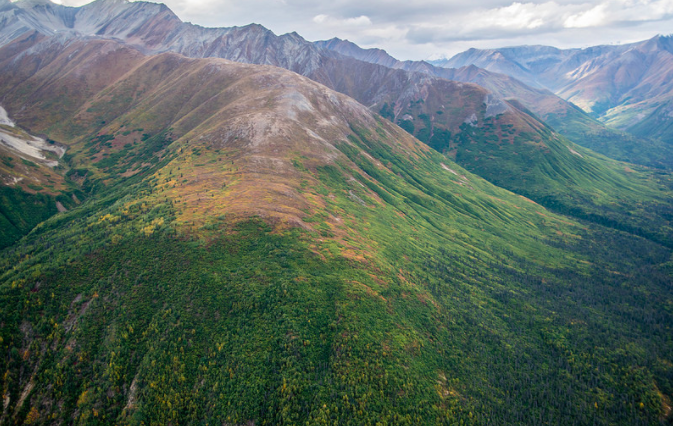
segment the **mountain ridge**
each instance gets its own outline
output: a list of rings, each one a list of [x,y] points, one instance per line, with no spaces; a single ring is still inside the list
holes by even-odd
[[[648,136],[671,141],[668,131],[666,114],[670,109],[671,89],[667,83],[670,79],[670,66],[673,61],[672,37],[659,35],[648,40],[624,45],[597,46],[581,49],[559,49],[542,46],[525,46],[485,50],[471,49],[439,64],[443,66],[459,66],[473,64],[513,76],[531,84],[539,84],[546,87],[612,126],[632,132],[640,136]],[[645,130],[647,121],[651,124],[660,123],[649,130]]]
[[[151,54],[120,39],[62,33],[51,35],[30,31],[0,48],[0,101],[15,132],[29,131],[68,149],[59,161],[63,182],[79,192],[67,209],[41,221],[0,255],[0,348],[1,424],[338,424],[347,425],[534,424],[543,421],[573,425],[653,425],[672,420],[667,404],[673,394],[673,353],[670,228],[671,184],[665,173],[610,160],[565,140],[514,100],[506,101],[478,86],[325,54],[317,77],[357,96],[357,100],[297,73],[272,65],[245,64],[219,58],[191,58],[171,51]],[[499,187],[453,162],[451,156],[488,177],[518,184],[541,200],[580,210],[585,217],[558,214],[531,199]],[[258,27],[261,36],[247,46],[253,58],[273,58],[274,52],[255,51],[266,33]],[[3,163],[0,170],[10,175],[25,169]],[[160,26],[136,34],[150,37],[167,29]],[[379,114],[400,118],[405,130]]]
[[[472,174],[354,100],[299,75],[277,67],[236,63],[219,58],[195,59],[170,52],[149,56],[117,40],[30,37],[0,49],[0,81],[9,116],[69,145],[70,178],[80,183],[88,198],[81,205],[47,219],[0,257],[0,363],[4,400],[0,422],[209,423],[273,423],[427,425],[453,421],[467,424],[533,422],[541,416],[574,424],[653,424],[666,418],[662,406],[670,390],[670,313],[660,307],[670,304],[670,249],[633,235],[559,215]],[[595,410],[596,388],[602,389],[601,411]],[[17,86],[23,63],[29,71]]]
[[[77,31],[77,25],[84,35],[121,38],[146,53],[173,51],[192,57],[219,57],[239,62],[265,64],[279,66],[309,77],[332,88],[337,88],[338,82],[326,76],[335,72],[329,68],[343,67],[338,63],[353,55],[361,61],[366,52],[353,44],[332,40],[331,44],[316,45],[305,40],[295,33],[278,36],[258,24],[228,28],[206,28],[183,22],[168,8],[159,4],[136,2],[131,3],[117,2],[108,3],[104,0],[99,0],[81,7],[68,9],[70,24],[58,24],[64,30]],[[544,90],[529,87],[508,76],[468,68],[453,71],[433,66],[427,62],[399,61],[380,51],[375,54],[383,57],[384,64],[376,64],[411,73],[409,79],[419,79],[413,73],[478,84],[504,99],[515,98],[523,102],[526,108],[550,123],[573,141],[614,158],[667,169],[673,162],[673,148],[665,144],[657,144],[612,131],[562,99]],[[53,13],[42,19],[46,9],[63,10],[57,4],[36,10],[38,18],[26,21],[25,25],[5,25],[4,35],[0,31],[0,40],[7,41],[29,27],[47,34],[53,33]],[[351,69],[366,74],[377,74],[383,76],[384,72],[365,65],[361,63],[350,62]],[[369,106],[366,92],[344,92]],[[347,49],[339,53],[328,48],[337,48],[337,44]],[[371,83],[382,86],[389,84],[384,81]],[[0,18],[7,22],[11,19],[5,16]],[[368,62],[377,63],[370,57]]]
[[[416,72],[456,81],[474,83],[488,89],[504,99],[515,99],[524,104],[525,108],[556,129],[574,142],[615,159],[661,168],[670,168],[673,163],[673,148],[668,144],[656,142],[643,138],[650,135],[640,132],[641,138],[608,128],[573,104],[562,100],[537,81],[515,73],[502,72],[496,73],[488,70],[488,62],[481,68],[469,62],[452,64],[451,68],[439,67],[423,61],[398,61],[380,49],[363,49],[353,43],[334,38],[328,41],[318,41],[315,45],[361,60],[411,72]],[[521,66],[515,64],[514,67],[520,70]],[[467,52],[478,52],[475,48]],[[555,51],[559,49],[549,48]]]
[[[401,125],[407,131],[441,152],[445,152],[469,169],[502,186],[559,211],[666,242],[668,238],[665,228],[653,227],[654,220],[665,207],[645,208],[637,200],[646,193],[649,201],[658,206],[666,199],[665,179],[655,179],[651,188],[644,188],[649,172],[641,169],[633,176],[624,176],[624,167],[588,153],[571,155],[581,150],[556,135],[526,109],[504,101],[478,85],[447,80],[423,73],[406,71],[363,62],[353,58],[329,55],[319,57],[320,65],[309,77],[353,98]],[[13,110],[21,110],[20,121],[42,132],[53,125],[50,131],[54,136],[58,126],[65,130],[67,122],[55,116],[47,120],[37,109],[32,112],[24,106]],[[225,45],[238,57],[241,51],[231,46],[265,46],[264,38],[273,34],[260,26],[253,26],[261,37],[237,39],[233,45]],[[625,194],[630,194],[625,202],[616,199],[617,187]],[[480,76],[487,73],[476,68],[466,68],[467,72]],[[272,57],[278,56],[278,49],[266,46]],[[22,43],[17,42],[2,49],[8,52]],[[605,208],[610,201],[616,203],[618,210]],[[5,97],[17,92],[8,85]],[[643,215],[633,216],[627,213],[633,208]],[[565,182],[565,193],[558,188],[560,182]],[[546,97],[558,105],[559,97]],[[18,79],[28,79],[26,75],[17,72]],[[488,157],[491,167],[486,167],[484,161]],[[262,58],[266,56],[255,53],[254,58]],[[69,36],[65,33],[57,35],[62,38]],[[315,46],[306,51],[318,51]],[[19,96],[14,102],[23,102]],[[591,174],[586,173],[587,168],[592,170]]]

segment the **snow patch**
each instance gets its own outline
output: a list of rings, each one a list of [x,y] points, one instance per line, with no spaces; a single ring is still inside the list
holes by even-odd
[[[65,153],[67,148],[57,145],[48,144],[44,139],[31,136],[27,139],[16,134],[0,129],[0,143],[19,153],[33,158],[39,160],[46,165],[50,167],[54,167],[58,165],[58,161],[54,160],[50,160],[45,156],[45,152],[50,152],[55,153],[60,159]]]
[[[0,125],[6,125],[14,128],[15,124],[11,119],[10,119],[6,110],[1,106],[0,107]]]

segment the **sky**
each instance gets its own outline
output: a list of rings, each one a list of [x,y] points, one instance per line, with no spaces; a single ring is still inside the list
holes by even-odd
[[[310,41],[323,40],[335,37],[349,40],[365,48],[377,47],[402,60],[418,60],[448,57],[470,48],[494,48],[507,46],[540,44],[566,48],[579,48],[603,44],[621,44],[649,39],[658,34],[667,35],[673,33],[673,0],[606,0],[590,1],[572,0],[513,2],[505,0],[483,0],[472,2],[461,0],[164,0],[166,4],[184,21],[210,27],[243,26],[254,22],[263,25],[279,35],[294,31]],[[88,0],[57,0],[61,4],[76,6],[84,4]]]

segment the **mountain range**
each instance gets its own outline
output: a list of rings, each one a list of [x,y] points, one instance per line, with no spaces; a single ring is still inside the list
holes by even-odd
[[[364,50],[346,41],[308,42],[295,33],[277,36],[261,26],[209,29],[181,22],[164,4],[103,0],[74,9],[45,1],[0,2],[0,174],[2,178],[0,284],[0,361],[3,401],[0,424],[104,423],[135,424],[533,424],[537,423],[650,425],[670,422],[673,391],[672,279],[673,180],[659,143],[611,130],[551,91],[471,65],[452,71],[425,63],[399,62],[380,50]],[[587,149],[582,133],[601,134],[622,154],[642,144],[640,160],[657,168],[618,161]]]
[[[280,66],[303,75],[350,96],[370,107],[379,108],[392,97],[398,113],[409,97],[422,98],[423,94],[415,89],[419,80],[428,81],[429,76],[456,81],[475,83],[502,99],[515,98],[528,109],[576,143],[617,159],[650,166],[670,168],[673,163],[673,149],[670,144],[649,140],[649,132],[641,132],[637,137],[607,128],[580,109],[544,89],[528,86],[514,78],[469,66],[458,69],[436,67],[426,62],[398,61],[380,50],[366,51],[348,42],[334,40],[327,42],[310,43],[295,33],[277,36],[264,27],[254,24],[242,27],[226,28],[206,28],[183,22],[164,5],[142,2],[93,2],[80,8],[64,7],[45,0],[22,0],[15,3],[3,0],[1,21],[4,27],[0,39],[8,41],[27,31],[34,31],[46,35],[61,33],[120,39],[148,54],[171,51],[195,58],[218,57],[239,62]],[[344,81],[344,68],[348,58],[354,58],[347,65],[350,75],[364,79],[359,87],[348,80]],[[377,92],[371,93],[372,87],[383,87]],[[398,99],[403,92],[404,98]]]
[[[673,88],[670,83],[673,60],[673,36],[659,36],[637,43],[564,50],[546,46],[526,46],[485,50],[471,49],[447,60],[439,61],[436,65],[452,68],[473,65],[511,76],[531,86],[545,88],[568,100],[608,125],[642,136],[659,138],[670,144],[673,139],[671,128],[673,107],[671,103]]]
[[[4,102],[12,102],[18,119],[37,131],[49,134],[59,142],[72,136],[51,126],[73,128],[63,117],[69,107],[61,108],[60,115],[46,119],[43,110],[27,106],[40,97],[30,89],[35,87],[55,98],[49,87],[61,92],[64,86],[57,74],[64,66],[58,64],[50,73],[49,85],[42,81],[39,74],[46,72],[24,64],[16,71],[17,63],[29,53],[44,66],[53,59],[54,43],[68,45],[84,37],[120,40],[146,54],[172,51],[192,57],[219,57],[240,62],[279,66],[297,72],[350,97],[378,112],[439,151],[447,153],[459,164],[504,188],[514,191],[555,210],[662,240],[666,240],[666,227],[648,225],[641,218],[667,209],[666,180],[654,189],[643,189],[639,183],[650,179],[647,172],[624,178],[623,166],[585,152],[549,128],[538,114],[553,124],[562,116],[570,123],[588,123],[584,132],[595,132],[595,125],[575,107],[547,91],[532,89],[512,78],[469,67],[459,70],[447,70],[424,63],[397,62],[380,51],[373,56],[393,67],[364,61],[367,52],[347,42],[309,43],[296,34],[278,36],[258,25],[236,28],[210,29],[183,23],[164,5],[143,2],[97,1],[77,9],[45,2],[28,1],[10,4],[5,32],[16,38],[3,49],[13,55],[16,49],[28,49],[5,63],[13,70],[5,74],[21,79],[6,80]],[[667,164],[666,151],[650,149],[648,152]],[[115,75],[100,75],[94,86],[108,83],[107,77],[117,78],[123,69]],[[639,199],[646,194],[657,207],[643,206]],[[87,98],[91,95],[80,87],[77,95]],[[618,136],[610,143],[624,147]],[[605,210],[606,203],[618,207]],[[572,188],[573,196],[567,197],[568,188]],[[529,109],[536,106],[538,110],[534,115]],[[632,150],[624,149],[623,154],[632,154]],[[587,175],[586,169],[597,169]]]

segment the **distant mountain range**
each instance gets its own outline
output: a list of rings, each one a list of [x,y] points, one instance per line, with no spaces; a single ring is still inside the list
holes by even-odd
[[[70,141],[81,124],[64,119],[82,102],[123,75],[125,67],[113,67],[94,76],[78,73],[79,78],[88,81],[84,87],[76,83],[66,86],[62,80],[71,74],[58,76],[69,67],[72,60],[54,56],[60,49],[86,41],[116,40],[147,54],[171,51],[191,57],[218,57],[239,62],[279,66],[295,71],[350,97],[392,121],[438,151],[446,153],[459,164],[500,186],[518,193],[555,210],[629,230],[663,241],[667,238],[665,228],[653,227],[641,220],[653,212],[642,210],[642,215],[632,216],[628,212],[638,206],[639,189],[623,182],[622,168],[581,149],[549,128],[543,120],[567,123],[567,127],[583,127],[585,133],[612,135],[580,110],[546,90],[533,89],[513,78],[469,66],[454,70],[439,68],[423,62],[396,62],[382,51],[367,52],[348,42],[309,43],[296,34],[278,36],[258,25],[235,28],[209,29],[183,23],[164,5],[150,3],[100,0],[78,8],[63,7],[46,1],[19,1],[6,7],[6,32],[16,37],[1,50],[0,59],[6,77],[0,79],[4,91],[3,100],[15,119],[37,132],[47,134],[58,141]],[[38,101],[49,102],[44,93],[57,100],[68,86],[68,104],[62,104],[59,110],[46,112]],[[613,211],[604,210],[604,194],[619,193],[624,201],[623,207]],[[85,55],[82,60],[95,64],[99,55]],[[385,62],[392,67],[360,60],[367,58]],[[28,189],[29,179],[19,184]],[[70,49],[76,55],[81,49]],[[621,141],[615,136],[613,145]]]
[[[349,42],[335,39],[325,42],[310,43],[295,33],[278,36],[260,25],[252,24],[244,27],[224,28],[206,28],[182,22],[166,5],[152,3],[98,0],[79,8],[57,5],[45,0],[21,0],[15,3],[3,0],[0,6],[0,40],[7,42],[29,32],[62,37],[102,37],[122,40],[148,54],[171,51],[195,58],[218,57],[239,62],[280,66],[303,75],[354,98],[378,112],[387,103],[391,109],[393,121],[399,122],[410,99],[417,100],[425,96],[420,88],[446,84],[436,79],[474,83],[486,89],[499,99],[516,99],[525,108],[575,142],[614,158],[659,167],[673,166],[673,146],[637,138],[609,129],[574,106],[546,90],[529,86],[513,78],[472,66],[449,69],[434,66],[426,62],[398,61],[379,49],[364,50]],[[465,110],[465,116],[455,118],[460,122],[470,117],[471,113]],[[462,103],[449,97],[448,102]]]
[[[439,66],[452,68],[474,65],[495,72],[506,74],[534,87],[546,88],[577,105],[585,111],[609,125],[642,136],[659,138],[670,144],[673,140],[673,36],[657,36],[649,40],[631,44],[599,46],[581,49],[568,49],[564,50],[546,46],[524,46],[484,50],[472,49],[445,60],[433,62]]]
[[[574,142],[616,159],[658,167],[671,168],[673,156],[673,145],[665,138],[659,138],[659,133],[651,129],[635,134],[622,132],[608,127],[573,104],[565,102],[535,81],[520,79],[518,74],[496,70],[491,71],[486,60],[482,68],[470,63],[460,64],[449,68],[445,61],[434,62],[435,65],[422,61],[398,61],[380,49],[363,49],[351,42],[334,38],[330,40],[315,42],[317,46],[360,60],[378,64],[393,68],[422,73],[451,80],[475,83],[504,99],[516,99],[521,105]]]

